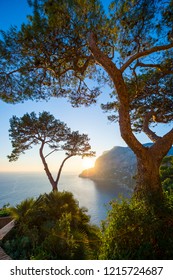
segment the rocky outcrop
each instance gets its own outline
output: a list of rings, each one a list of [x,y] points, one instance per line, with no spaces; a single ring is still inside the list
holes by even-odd
[[[122,186],[126,186],[130,188],[134,188],[135,181],[134,177],[136,173],[136,164],[137,162],[136,157],[132,150],[128,147],[124,147],[116,146],[115,147],[108,151],[104,152],[101,156],[97,158],[94,168],[88,169],[83,171],[79,176],[83,178],[89,178],[96,181],[104,181],[102,180],[111,181],[116,181],[116,184]],[[173,149],[172,147],[168,154],[169,155],[173,155]],[[150,146],[153,144],[149,143],[148,143],[144,145],[146,146]]]

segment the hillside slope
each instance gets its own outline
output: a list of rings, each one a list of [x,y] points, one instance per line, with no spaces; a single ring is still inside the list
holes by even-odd
[[[128,147],[124,147],[116,146],[110,150],[105,152],[99,157],[96,160],[94,168],[91,168],[83,171],[79,176],[83,178],[89,178],[93,180],[105,180],[116,181],[116,184],[121,185],[125,185],[131,188],[133,188],[135,182],[134,177],[136,173],[136,166],[137,162],[136,157],[132,150]],[[172,147],[168,154],[169,155],[173,155],[173,147]],[[149,146],[153,144],[149,143],[148,143],[144,146]]]

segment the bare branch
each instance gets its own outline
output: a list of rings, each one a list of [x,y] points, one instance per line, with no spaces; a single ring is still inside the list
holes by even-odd
[[[68,155],[62,162],[58,171],[57,176],[55,182],[57,184],[58,186],[58,184],[62,170],[63,167],[66,161],[73,156],[74,156],[73,153],[72,155]]]
[[[123,73],[126,69],[126,68],[130,66],[131,63],[135,61],[135,60],[146,56],[156,52],[168,50],[172,48],[173,48],[173,43],[172,43],[168,45],[158,46],[156,46],[148,50],[143,51],[135,54],[129,58],[125,64],[120,68],[120,71]]]
[[[96,42],[97,40],[96,35],[92,32],[88,35],[89,47],[97,63],[104,67],[112,79],[112,73],[116,72],[120,71],[119,70],[109,57],[101,51],[98,47]]]
[[[149,127],[149,122],[151,118],[154,114],[154,111],[152,110],[149,112],[148,112],[144,119],[143,126],[143,132],[147,134],[146,135],[150,138],[152,142],[156,142],[158,140],[162,138],[158,136],[157,136],[155,132],[152,131]]]
[[[167,155],[167,153],[172,146],[173,142],[173,129],[172,129],[162,137],[158,140],[160,141],[155,142],[153,146],[151,147],[151,151],[155,153],[157,156],[157,158],[163,159],[163,157]]]
[[[43,142],[39,150],[40,155],[44,168],[44,169],[49,180],[54,190],[55,182],[52,175],[50,171],[47,163],[43,154],[44,143]]]
[[[169,74],[173,74],[173,69],[172,71],[171,67],[168,67],[171,69],[165,69],[163,65],[160,64],[144,63],[138,61],[135,66],[136,69],[138,66],[142,67],[151,68],[156,68],[161,71],[164,72],[162,73],[166,75]]]
[[[160,70],[162,70],[162,68],[160,64],[151,64],[153,63],[149,64],[143,63],[138,61],[136,65],[136,67],[140,66],[141,67],[147,67],[156,68]]]
[[[130,110],[129,105],[129,96],[128,91],[120,70],[119,70],[111,59],[101,51],[97,45],[97,40],[96,35],[92,32],[91,32],[88,40],[90,49],[97,63],[99,63],[106,71],[108,73],[114,84],[119,98],[119,120],[121,135],[122,137],[125,141],[132,149],[133,146],[133,152],[134,150],[136,154],[140,154],[143,149],[144,149],[143,145],[139,142],[132,132],[131,125],[131,123],[129,111]]]
[[[83,66],[79,67],[80,66],[76,65],[75,66],[77,70],[78,71],[79,71],[81,75],[83,75],[88,67],[90,62],[93,60],[94,61],[93,55],[90,55],[86,60]]]
[[[56,151],[58,151],[58,149],[55,149],[49,153],[45,156],[43,157],[46,158],[47,157]]]

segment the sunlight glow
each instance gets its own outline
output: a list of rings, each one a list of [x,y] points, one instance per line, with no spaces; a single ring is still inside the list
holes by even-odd
[[[82,161],[82,164],[84,169],[88,169],[94,167],[94,165],[95,159],[88,158],[84,158]]]

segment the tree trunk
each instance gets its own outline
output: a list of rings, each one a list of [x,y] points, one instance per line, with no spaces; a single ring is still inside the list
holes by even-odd
[[[149,200],[151,202],[157,201],[159,204],[159,201],[163,200],[163,191],[162,187],[159,173],[159,169],[161,162],[156,156],[152,154],[150,149],[146,150],[142,157],[138,157],[137,160],[137,177],[135,191],[135,196],[140,199],[141,198],[145,198]]]
[[[56,183],[56,186],[58,186],[58,184],[62,170],[63,167],[67,159],[68,159],[73,156],[75,155],[70,155],[66,157],[62,162],[59,169],[55,183]]]
[[[44,168],[45,171],[49,181],[52,187],[52,191],[55,192],[59,191],[58,190],[57,184],[55,180],[54,180],[50,171],[49,170],[47,163],[43,154],[44,142],[43,142],[40,148],[40,155]]]
[[[161,200],[163,200],[163,191],[159,172],[161,163],[164,157],[166,156],[172,145],[173,139],[173,129],[166,134],[162,137],[158,137],[154,144],[150,147],[145,147],[143,148],[141,153],[137,154],[137,179],[135,191],[136,195],[140,197],[141,195],[148,196],[148,198],[160,201]]]
[[[154,202],[158,199],[158,203],[163,197],[163,192],[160,179],[159,173],[159,169],[161,162],[163,158],[167,153],[171,147],[173,142],[173,129],[162,137],[155,138],[156,142],[152,147],[148,148],[143,146],[138,140],[132,132],[130,116],[130,107],[129,94],[123,76],[123,72],[128,66],[133,61],[139,57],[134,56],[130,59],[124,65],[121,69],[118,69],[112,60],[105,54],[101,51],[97,45],[95,34],[91,32],[89,39],[89,43],[90,49],[95,59],[105,70],[111,79],[115,87],[118,96],[119,102],[119,123],[121,135],[124,140],[127,144],[133,151],[136,155],[138,164],[137,167],[137,182],[136,186],[135,191],[136,196],[140,198],[147,196]],[[143,53],[143,56],[147,54]]]

